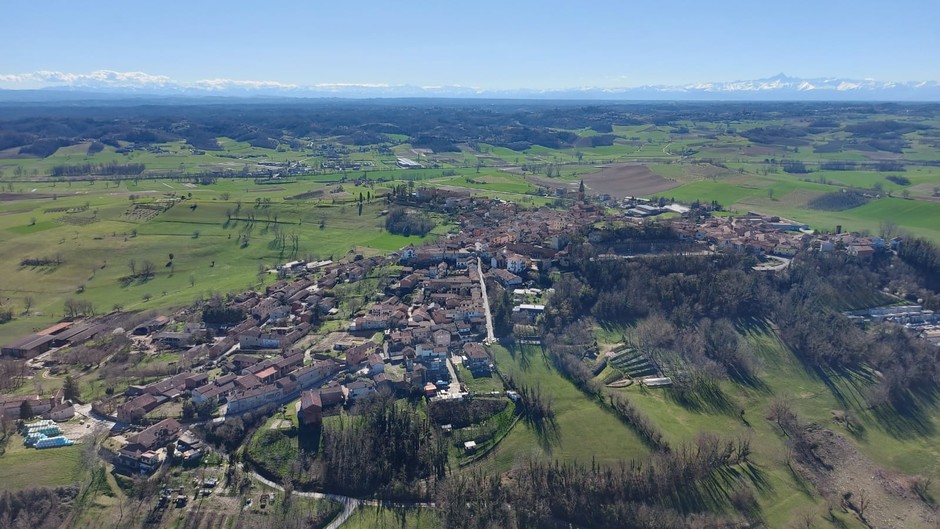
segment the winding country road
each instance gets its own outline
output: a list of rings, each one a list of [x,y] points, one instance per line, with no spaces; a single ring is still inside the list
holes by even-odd
[[[326,499],[338,502],[343,505],[343,511],[324,529],[337,529],[348,519],[363,502],[362,500],[346,496],[331,494],[312,492],[305,492],[293,491],[292,494],[303,497],[322,499]],[[265,478],[256,472],[250,471],[252,478],[270,487],[283,492],[284,488],[280,485],[272,481]]]
[[[293,491],[292,494],[302,497],[322,499],[326,499],[338,502],[343,505],[343,511],[324,529],[337,529],[345,523],[360,506],[371,506],[378,507],[387,506],[417,508],[435,508],[435,503],[415,502],[390,502],[378,500],[366,500],[335,494],[311,492],[305,492]],[[283,492],[283,486],[265,478],[256,472],[250,471],[252,478],[270,487]]]

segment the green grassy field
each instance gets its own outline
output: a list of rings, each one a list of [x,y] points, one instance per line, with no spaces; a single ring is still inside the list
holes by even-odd
[[[80,480],[83,474],[82,459],[82,449],[81,445],[40,450],[23,447],[21,436],[14,436],[9,442],[6,451],[0,458],[0,490],[18,490],[35,487],[54,487],[70,484]]]
[[[539,457],[586,463],[612,464],[619,461],[645,457],[649,452],[637,436],[614,415],[586,396],[554,369],[539,349],[529,346],[511,352],[500,346],[490,348],[499,370],[507,377],[511,376],[517,383],[532,387],[538,386],[543,394],[551,397],[556,419],[555,426],[539,431],[522,420],[490,455],[479,464],[483,468],[495,471],[508,471],[518,457]]]
[[[333,204],[330,197],[300,201],[283,198],[324,186],[308,182],[260,188],[252,182],[226,180],[210,186],[190,187],[168,181],[126,182],[117,187],[83,183],[70,186],[34,184],[37,193],[64,193],[59,197],[0,203],[0,230],[4,248],[0,264],[7,272],[0,276],[0,301],[22,313],[26,296],[34,300],[30,313],[0,327],[0,341],[5,341],[63,317],[63,303],[68,297],[92,302],[99,314],[119,305],[129,310],[146,310],[186,304],[211,292],[241,291],[260,281],[273,282],[273,275],[258,274],[260,267],[269,268],[292,258],[340,259],[353,251],[364,254],[384,254],[426,239],[389,234],[384,228],[384,200],[365,204],[360,217],[355,204]],[[171,192],[187,198],[149,220],[128,214],[133,206],[128,195],[135,194],[139,204],[151,204]],[[281,251],[274,246],[275,230],[298,237],[298,252]],[[131,275],[130,260],[138,266],[149,260],[155,267],[151,279],[121,280]],[[337,198],[353,199],[361,193],[378,192],[378,188],[358,188],[350,184]],[[25,258],[59,259],[59,265],[20,266]],[[448,225],[442,223],[434,233],[446,232]]]
[[[338,138],[313,138],[291,149],[285,141],[275,149],[256,147],[224,137],[217,138],[221,150],[197,154],[183,141],[166,142],[120,155],[112,146],[88,156],[88,143],[63,147],[47,158],[7,157],[0,159],[0,184],[15,192],[43,191],[46,184],[22,181],[49,173],[54,165],[90,163],[145,163],[148,173],[162,175],[195,173],[207,170],[255,170],[286,162],[304,163],[311,175],[265,189],[229,180],[212,186],[218,193],[229,192],[248,202],[259,196],[275,200],[312,190],[316,183],[336,182],[344,178],[367,178],[373,181],[413,180],[427,184],[466,188],[477,194],[536,205],[551,200],[531,195],[536,187],[522,177],[492,168],[507,167],[555,167],[562,181],[571,181],[605,163],[645,162],[658,174],[683,185],[662,194],[684,202],[716,200],[730,210],[745,211],[751,209],[790,217],[825,230],[840,224],[847,230],[874,230],[882,220],[892,220],[914,233],[940,242],[940,219],[931,200],[940,184],[940,168],[923,164],[940,158],[934,137],[928,132],[914,130],[900,136],[904,148],[897,152],[880,151],[859,141],[846,128],[858,123],[882,120],[909,120],[905,115],[840,116],[840,129],[806,129],[806,120],[787,118],[738,120],[733,123],[681,120],[670,124],[613,125],[614,145],[557,149],[537,145],[518,151],[488,144],[460,145],[461,152],[432,153],[412,149],[407,135],[389,134],[391,152],[374,145],[348,149],[347,160],[365,163],[360,171],[325,169],[320,164],[330,161],[315,145],[335,144]],[[806,207],[806,193],[836,191],[844,187],[874,189],[900,196],[905,190],[918,204],[901,207],[895,202],[838,213],[812,211]],[[820,170],[819,164],[836,159],[868,164],[886,160],[907,164],[900,174],[911,181],[908,187],[886,180],[891,172],[879,172],[870,167],[847,171]],[[12,225],[3,225],[11,219],[0,219],[0,232],[11,237],[58,231],[56,221],[27,211]],[[807,130],[797,147],[750,141],[740,133],[772,127],[795,127]],[[185,184],[168,180],[158,182],[125,180],[116,192],[194,192]],[[400,241],[358,235],[351,243],[380,250],[393,247]],[[801,160],[813,171],[807,174],[786,174],[774,163],[786,160]],[[396,167],[395,155],[411,157],[428,166],[424,169],[407,170]],[[186,236],[184,228],[204,220],[182,219],[165,236]],[[100,229],[123,234],[126,223],[96,223]],[[337,247],[314,237],[307,243],[333,253]],[[586,139],[599,134],[591,129],[573,129],[574,134]],[[934,119],[911,119],[921,125],[937,126]],[[184,297],[173,284],[166,295]],[[76,192],[60,183],[58,193]],[[314,201],[329,203],[332,197],[328,195]],[[90,246],[87,252],[102,252],[100,247]],[[70,243],[60,235],[55,242]],[[13,215],[0,206],[0,214]],[[29,205],[18,203],[11,210]],[[266,257],[255,253],[253,259]]]
[[[923,199],[905,199],[897,195],[898,186],[886,181],[885,189],[894,189],[895,196],[874,199],[862,206],[842,211],[823,211],[809,207],[810,200],[827,192],[836,192],[842,189],[841,182],[830,181],[826,184],[798,179],[791,175],[740,175],[713,180],[700,180],[687,183],[659,194],[686,203],[698,200],[707,204],[714,200],[733,213],[752,211],[781,216],[805,223],[818,230],[833,231],[838,224],[846,231],[868,232],[877,235],[882,222],[891,221],[910,233],[940,242],[940,202]],[[680,165],[655,166],[656,170],[668,174],[676,174],[684,167]],[[863,175],[868,181],[873,180],[872,175]],[[838,176],[852,176],[844,173]]]
[[[131,310],[168,309],[216,292],[239,291],[275,280],[261,270],[293,258],[337,259],[357,253],[378,255],[445,234],[452,226],[442,222],[427,239],[399,237],[383,230],[385,201],[368,202],[359,216],[354,202],[360,194],[380,194],[396,183],[464,188],[475,194],[534,205],[550,203],[553,198],[534,196],[537,186],[526,177],[551,165],[559,182],[570,182],[604,164],[622,162],[646,163],[653,172],[680,185],[659,194],[684,202],[720,202],[732,215],[752,210],[794,219],[821,230],[877,231],[886,219],[912,233],[940,242],[940,203],[932,197],[940,183],[940,168],[925,164],[940,159],[935,137],[919,132],[905,133],[902,152],[881,151],[846,142],[852,137],[842,130],[808,133],[799,147],[752,142],[736,132],[806,123],[784,118],[737,122],[682,122],[613,127],[613,146],[555,149],[535,145],[521,152],[480,143],[478,152],[461,143],[461,152],[427,153],[413,151],[408,136],[390,134],[394,156],[371,147],[349,150],[348,159],[365,164],[360,170],[321,170],[325,157],[313,149],[262,148],[220,137],[221,150],[196,154],[181,140],[121,155],[108,145],[101,153],[87,155],[88,143],[64,147],[48,158],[0,157],[0,192],[21,194],[0,200],[0,304],[15,309],[16,319],[0,327],[0,344],[60,319],[66,298],[92,302],[100,314],[118,306]],[[864,403],[871,373],[809,371],[772,333],[743,330],[757,362],[760,384],[753,387],[720,382],[729,403],[724,409],[683,407],[665,390],[648,390],[636,385],[620,390],[659,427],[671,445],[694,439],[700,432],[750,436],[754,463],[765,485],[757,495],[767,527],[791,527],[796,513],[821,511],[824,500],[786,468],[786,439],[766,417],[770,401],[777,396],[788,400],[803,422],[813,422],[841,434],[868,459],[888,470],[940,480],[940,404],[924,402],[917,418],[876,416]],[[555,422],[542,430],[521,420],[492,452],[469,467],[504,472],[524,456],[605,464],[646,457],[650,450],[616,417],[565,380],[535,347],[516,349],[492,348],[499,369],[520,384],[538,387],[553,400]],[[223,178],[208,186],[173,179],[123,179],[118,182],[41,181],[58,164],[142,163],[150,175],[193,174],[205,171],[259,169],[288,161],[305,163],[311,173],[266,185],[247,179]],[[14,439],[0,460],[0,489],[67,484],[81,477],[80,446],[38,452],[25,449]],[[357,512],[343,527],[440,527],[440,519],[430,510],[396,512],[367,507]],[[296,451],[295,439],[268,431],[269,423],[256,433],[248,449],[264,449],[275,472],[284,473]],[[850,186],[883,196],[862,206],[839,212],[813,210],[807,205],[814,197]],[[835,160],[871,163],[885,160],[906,163],[905,171],[883,172],[869,167],[850,171],[820,170],[820,163]],[[173,196],[186,199],[152,217],[141,217],[132,204],[152,205]],[[461,377],[472,391],[499,391],[498,378],[474,379],[461,367]],[[125,281],[131,259],[138,266],[152,261],[156,272],[151,279]],[[298,236],[297,253],[283,253],[273,244],[276,230]],[[864,427],[854,434],[832,418],[837,410],[850,410]],[[106,385],[92,374],[79,378],[84,396],[100,395]],[[804,161],[812,172],[788,175],[776,163],[782,160]],[[818,527],[861,527],[856,519],[840,514],[832,525],[817,516]],[[414,158],[429,168],[408,171],[395,166],[395,155]],[[42,266],[20,265],[25,258],[49,258],[60,263]],[[844,125],[897,116],[845,117]],[[46,392],[62,385],[62,376],[41,381]],[[911,185],[900,185],[885,178],[893,173],[906,177]],[[620,333],[597,333],[600,340],[616,341]],[[598,135],[591,129],[576,129],[581,139]],[[34,300],[29,314],[22,314],[26,296]],[[367,178],[369,185],[356,187],[350,179]],[[32,392],[35,386],[26,383],[20,392]]]
[[[364,506],[356,510],[350,518],[342,525],[343,529],[439,529],[443,526],[436,512],[430,509],[401,509]]]

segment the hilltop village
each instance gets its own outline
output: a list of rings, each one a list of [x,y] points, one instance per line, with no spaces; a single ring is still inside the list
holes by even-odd
[[[66,321],[2,347],[3,354],[27,359],[34,370],[56,366],[55,351],[115,332],[125,333],[141,351],[184,351],[185,362],[175,374],[96,399],[85,412],[111,427],[127,428],[112,447],[113,464],[133,473],[149,474],[159,468],[171,443],[176,457],[199,458],[205,445],[187,430],[186,424],[226,420],[249,412],[268,413],[292,401],[300,424],[317,425],[325,415],[377,392],[421,396],[437,400],[474,398],[458,373],[488,374],[495,368],[483,344],[495,340],[494,325],[524,330],[537,322],[552,291],[540,277],[571,266],[570,242],[577,240],[593,245],[597,259],[637,259],[665,253],[745,252],[756,256],[757,267],[772,272],[800,252],[842,252],[864,258],[896,248],[900,241],[849,233],[816,234],[805,225],[752,212],[742,216],[715,216],[707,209],[630,199],[608,204],[577,200],[572,207],[527,209],[505,201],[473,198],[460,193],[423,188],[402,200],[402,207],[441,212],[459,220],[459,228],[432,243],[408,246],[387,256],[350,256],[339,262],[293,260],[272,271],[279,279],[263,289],[238,293],[204,306],[201,321],[193,322],[192,308],[173,316],[155,316],[120,332],[109,323],[114,314],[93,320]],[[54,420],[68,420],[77,407],[60,390],[51,396],[27,395],[2,397],[3,412],[7,418],[21,418],[23,411]],[[384,286],[380,292],[359,292],[350,319],[339,319],[340,307],[350,307],[349,291],[338,288],[376,279]],[[936,316],[926,311],[919,318],[929,339],[937,339]],[[634,235],[649,227],[648,235],[638,240]],[[489,313],[500,304],[501,314]]]

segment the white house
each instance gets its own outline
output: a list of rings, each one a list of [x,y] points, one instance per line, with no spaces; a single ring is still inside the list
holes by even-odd
[[[366,379],[360,379],[344,386],[344,393],[347,401],[352,401],[367,395],[375,391],[375,384],[372,380]]]
[[[252,409],[271,404],[276,404],[283,396],[280,388],[272,384],[257,387],[237,394],[229,400],[226,411],[226,414],[230,415],[240,413]]]
[[[514,253],[506,256],[506,269],[511,272],[517,274],[524,272],[528,265],[528,259],[525,257]]]

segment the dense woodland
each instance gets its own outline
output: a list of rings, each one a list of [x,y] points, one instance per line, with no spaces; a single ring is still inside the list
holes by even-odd
[[[68,518],[75,499],[79,492],[78,487],[61,487],[56,489],[40,488],[12,492],[8,491],[0,492],[0,527],[9,528],[52,529],[62,527]]]
[[[436,225],[429,215],[425,213],[412,212],[400,207],[392,207],[386,216],[385,227],[391,233],[407,236],[413,235],[424,236],[428,234]]]
[[[331,423],[324,425],[322,433],[322,462],[324,470],[324,483],[329,489],[359,495],[382,491],[383,496],[410,498],[422,495],[415,488],[419,480],[444,478],[447,465],[447,445],[438,430],[434,429],[426,411],[394,404],[394,400],[379,396],[359,406],[358,414],[344,418],[339,424]]]
[[[929,288],[935,287],[940,252],[928,241],[913,239],[903,244],[898,258],[885,253],[868,262],[842,254],[802,253],[785,272],[770,274],[752,271],[753,258],[739,253],[716,256],[665,256],[653,259],[626,261],[584,259],[594,250],[586,244],[573,246],[572,255],[582,255],[575,270],[554,283],[555,293],[546,308],[543,332],[547,349],[555,355],[564,372],[582,384],[591,374],[566,357],[564,344],[590,344],[590,332],[576,330],[586,313],[601,322],[636,323],[636,341],[646,352],[676,350],[694,370],[749,383],[756,377],[753,356],[738,332],[749,326],[774,325],[778,335],[813,369],[878,370],[883,375],[867,398],[873,407],[889,405],[904,413],[912,392],[932,391],[940,381],[940,351],[900,328],[886,325],[859,326],[842,313],[857,299],[895,300],[882,294],[884,288],[915,300],[922,299],[926,308],[940,308],[940,297]]]

